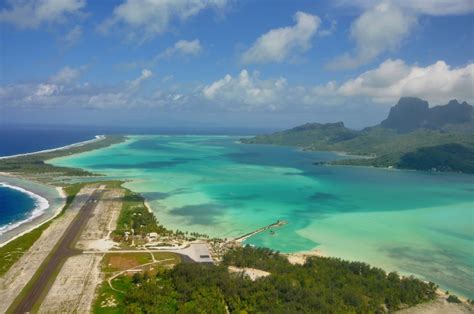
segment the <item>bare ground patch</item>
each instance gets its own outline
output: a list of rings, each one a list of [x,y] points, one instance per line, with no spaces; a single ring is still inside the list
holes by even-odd
[[[100,263],[103,257],[99,255],[85,255],[85,254],[68,258],[66,262],[61,269],[46,297],[40,307],[39,313],[63,313],[67,312],[84,313],[90,312],[91,306],[94,298],[96,287],[103,280],[100,269]]]

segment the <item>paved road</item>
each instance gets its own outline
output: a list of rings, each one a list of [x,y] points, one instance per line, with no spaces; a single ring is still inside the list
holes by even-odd
[[[142,250],[138,249],[134,250],[90,250],[81,252],[84,254],[89,254],[124,253],[161,253],[165,252],[174,253],[187,257],[184,261],[189,261],[201,263],[213,263],[213,261],[207,245],[204,243],[190,243],[187,247],[178,249],[150,249]]]
[[[25,313],[30,312],[35,304],[40,300],[42,295],[46,295],[48,287],[48,283],[54,279],[55,275],[59,272],[63,262],[69,257],[81,252],[78,250],[74,249],[74,245],[78,238],[83,228],[91,216],[94,209],[98,202],[90,201],[100,199],[104,190],[96,190],[89,199],[66,230],[63,236],[59,241],[55,248],[39,268],[38,272],[40,272],[38,276],[35,275],[28,285],[32,285],[26,294],[22,297],[20,301],[15,303],[9,308],[8,312],[19,313]]]

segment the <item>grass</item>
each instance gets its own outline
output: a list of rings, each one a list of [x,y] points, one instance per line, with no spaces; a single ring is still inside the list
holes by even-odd
[[[15,261],[9,265],[5,272],[32,246],[41,235],[44,230],[56,219],[62,216],[71,204],[74,198],[80,190],[86,183],[78,183],[65,187],[64,190],[67,196],[66,199],[66,203],[63,208],[59,215],[54,218],[48,222],[42,225],[30,232],[20,237],[9,243],[14,245],[9,249],[15,250],[15,245],[21,245],[25,236],[28,241],[26,248],[21,255],[19,255]],[[18,295],[15,300],[10,306],[10,309],[16,308],[15,307],[31,288],[33,283],[40,273],[43,268],[51,257],[52,253],[56,250],[56,245],[50,253],[46,258],[41,264],[38,269],[33,276],[22,290]],[[35,232],[36,230],[40,230],[40,232]]]
[[[51,221],[49,221],[36,228],[30,232],[25,234],[10,242],[4,246],[0,248],[0,276],[2,276],[11,268],[14,263],[20,259],[23,255],[34,243],[41,235],[46,228],[50,225]]]
[[[105,255],[102,261],[102,270],[108,278],[115,272],[135,267],[142,264],[150,263],[152,260],[150,253],[114,253]],[[96,298],[93,305],[93,313],[104,314],[118,314],[125,313],[123,303],[125,295],[112,289],[106,280],[97,288]],[[158,272],[163,271],[167,267],[180,263],[181,259],[179,255],[167,252],[153,252],[156,260],[172,259],[174,260],[155,264],[146,271],[153,277]],[[132,276],[122,275],[113,280],[113,284],[114,288],[123,291],[128,291],[132,286]]]
[[[60,214],[48,222],[42,224],[36,228],[12,241],[0,248],[0,276],[2,276],[12,267],[14,263],[20,259],[23,255],[36,241],[40,237],[44,230],[46,230],[52,222],[63,214],[71,204],[74,198],[80,190],[86,183],[77,183],[64,188],[66,195],[66,202]]]

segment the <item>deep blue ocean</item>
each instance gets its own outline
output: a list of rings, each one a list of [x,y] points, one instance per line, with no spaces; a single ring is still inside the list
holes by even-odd
[[[95,135],[98,135],[97,130],[71,130],[65,129],[25,128],[0,128],[0,156],[6,156],[32,152],[60,147],[71,144],[88,140],[93,139]]]
[[[35,206],[35,200],[27,194],[17,190],[8,187],[0,186],[0,232],[3,226],[26,219],[29,215],[31,211]]]
[[[97,129],[71,129],[56,127],[12,127],[0,126],[0,156],[6,156],[27,153],[60,147],[92,139],[99,134]],[[31,196],[21,191],[0,185],[0,233],[4,232],[6,228],[10,228],[9,224],[14,224],[24,220],[30,217],[37,204]]]

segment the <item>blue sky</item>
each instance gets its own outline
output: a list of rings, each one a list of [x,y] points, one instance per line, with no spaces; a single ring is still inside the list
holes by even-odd
[[[418,96],[437,106],[453,98],[473,103],[474,51],[474,2],[469,0],[329,1],[310,1],[156,0],[94,1],[90,0],[0,0],[1,49],[0,82],[0,123],[15,123],[137,125],[286,128],[300,123],[344,121],[350,127],[361,127],[378,123],[401,96]]]

